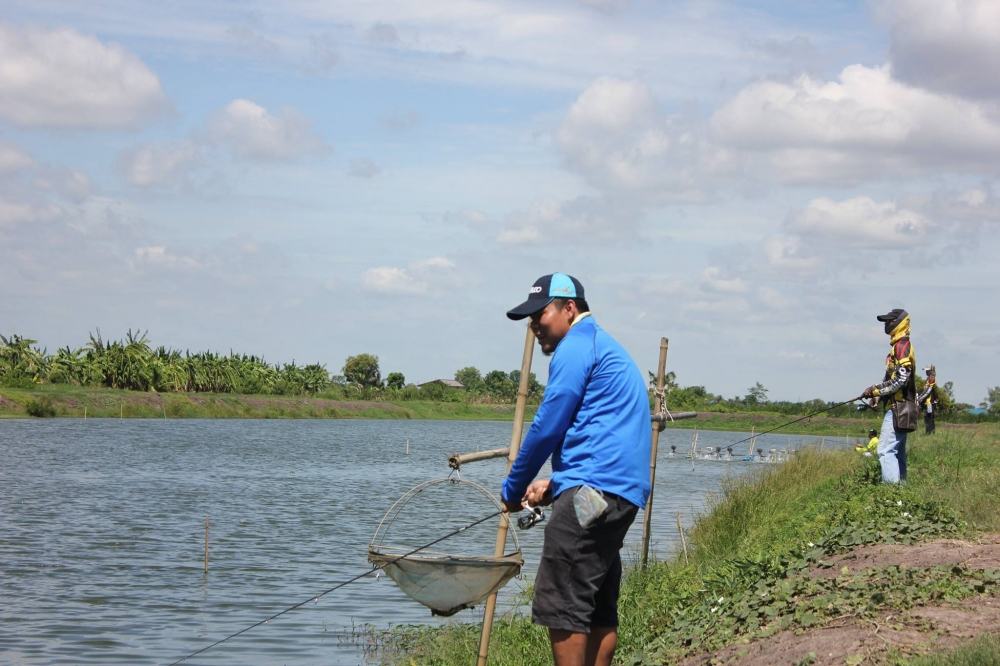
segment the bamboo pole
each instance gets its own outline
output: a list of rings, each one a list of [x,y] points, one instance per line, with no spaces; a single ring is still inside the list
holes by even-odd
[[[756,437],[755,436],[755,426],[752,425],[750,438],[749,443],[748,455],[752,456],[754,450]]]
[[[654,419],[652,430],[652,440],[650,466],[650,490],[643,516],[643,541],[641,562],[643,567],[647,567],[651,525],[658,445],[659,435],[666,425],[663,421]],[[669,341],[663,336],[660,342],[660,349],[657,374],[657,386],[656,384],[658,414],[666,409],[665,404],[660,401],[659,397],[663,392],[665,376],[665,371]]]
[[[205,533],[204,546],[204,573],[207,574],[208,572],[209,554],[209,519],[207,515],[204,520],[204,529]]]
[[[530,371],[535,338],[529,325],[526,330],[519,385],[517,395],[511,439],[508,455],[507,471],[509,471],[517,456],[522,437]],[[493,592],[488,598],[484,612],[477,663],[477,666],[486,666],[492,627],[496,606],[497,592]],[[508,526],[508,516],[504,514],[499,522],[495,546],[495,555],[499,557],[504,555]]]
[[[502,457],[508,457],[510,449],[507,447],[483,451],[460,454],[457,453],[450,456],[448,460],[449,467],[453,469],[459,469],[463,464]]]
[[[686,565],[689,562],[688,550],[687,546],[686,539],[682,525],[680,512],[676,512],[675,516],[676,518],[676,522],[682,546],[684,556]]]

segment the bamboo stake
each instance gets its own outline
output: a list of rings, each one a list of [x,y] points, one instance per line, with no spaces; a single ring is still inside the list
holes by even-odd
[[[84,409],[84,418],[86,421],[87,417],[87,406],[85,406]]]
[[[448,458],[449,467],[453,469],[459,469],[462,465],[467,463],[509,456],[509,447],[502,448],[463,454],[454,454]]]
[[[209,519],[207,515],[204,520],[204,529],[205,533],[204,544],[204,573],[207,574],[208,572],[209,556]]]
[[[676,522],[682,546],[685,562],[687,565],[689,562],[688,550],[684,531],[682,525],[680,511],[675,513]]]
[[[643,516],[643,535],[642,558],[641,562],[643,567],[647,567],[651,526],[658,445],[660,432],[665,428],[665,423],[661,420],[654,420],[652,431],[652,438],[650,468],[650,490]],[[660,342],[660,350],[658,364],[656,389],[657,393],[657,408],[665,411],[666,405],[659,402],[659,396],[662,392],[664,387],[665,371],[669,341],[663,336]]]
[[[517,395],[507,466],[508,473],[516,458],[521,443],[524,421],[524,417],[533,349],[535,339],[530,327],[526,327],[526,333],[519,385]],[[492,627],[496,606],[497,592],[493,592],[488,598],[484,612],[477,662],[477,666],[486,666]],[[505,513],[499,522],[495,547],[495,556],[504,556],[509,516]]]
[[[120,402],[120,420],[123,420],[123,402]]]
[[[406,455],[409,455],[410,453],[410,441],[408,437],[406,440]]]
[[[752,425],[750,438],[749,442],[749,446],[748,455],[752,456],[755,446],[755,426]]]

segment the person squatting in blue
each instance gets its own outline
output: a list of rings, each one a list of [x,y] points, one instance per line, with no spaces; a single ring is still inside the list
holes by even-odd
[[[508,512],[520,511],[525,503],[535,505],[554,504],[545,529],[543,550],[535,584],[532,613],[533,622],[548,628],[555,666],[580,665],[610,666],[617,644],[617,606],[622,570],[620,552],[625,534],[649,496],[651,435],[649,398],[642,373],[621,345],[597,324],[584,297],[583,285],[575,278],[561,272],[540,277],[530,289],[527,300],[506,313],[511,320],[531,319],[530,326],[544,354],[551,356],[548,380],[541,403],[502,488],[501,498]],[[536,475],[551,457],[552,478],[535,480]]]
[[[886,410],[878,441],[877,452],[882,472],[883,482],[896,484],[906,480],[907,470],[906,442],[908,433],[916,428],[916,394],[915,371],[916,363],[914,350],[910,340],[910,316],[904,309],[896,308],[885,314],[877,316],[877,320],[884,323],[885,333],[890,336],[890,350],[887,356],[883,381],[865,389],[861,397],[876,398]]]

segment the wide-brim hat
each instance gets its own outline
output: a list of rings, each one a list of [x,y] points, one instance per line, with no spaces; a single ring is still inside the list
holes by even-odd
[[[575,277],[562,273],[554,273],[538,278],[530,288],[528,298],[522,303],[507,311],[507,317],[512,320],[520,320],[538,313],[556,298],[584,300],[584,290],[582,285]]]

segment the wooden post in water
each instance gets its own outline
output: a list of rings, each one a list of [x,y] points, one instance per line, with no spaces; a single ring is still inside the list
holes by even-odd
[[[204,530],[205,534],[204,543],[204,573],[207,574],[208,572],[209,554],[209,519],[207,515],[204,520]]]
[[[647,567],[651,525],[658,445],[660,432],[665,428],[665,420],[654,418],[652,428],[652,439],[650,469],[650,490],[643,516],[643,541],[641,565]],[[657,407],[657,416],[665,416],[666,408],[663,394],[665,377],[665,371],[669,341],[666,337],[661,337],[657,374],[655,403]]]
[[[120,420],[123,420],[123,402],[120,402]]]
[[[406,455],[409,455],[410,453],[410,441],[408,437],[406,440]]]
[[[535,338],[529,326],[526,331],[520,378],[516,402],[507,466],[508,473],[517,456],[522,437],[530,371]],[[496,606],[497,592],[493,592],[487,599],[481,632],[477,666],[486,666],[492,627]],[[495,545],[495,555],[501,558],[504,554],[509,522],[507,513],[501,515]]]
[[[84,418],[86,421],[87,417],[87,407],[85,404],[84,411]]]
[[[752,425],[750,438],[749,441],[749,446],[748,455],[752,456],[754,452],[756,436],[755,438],[755,426]]]

